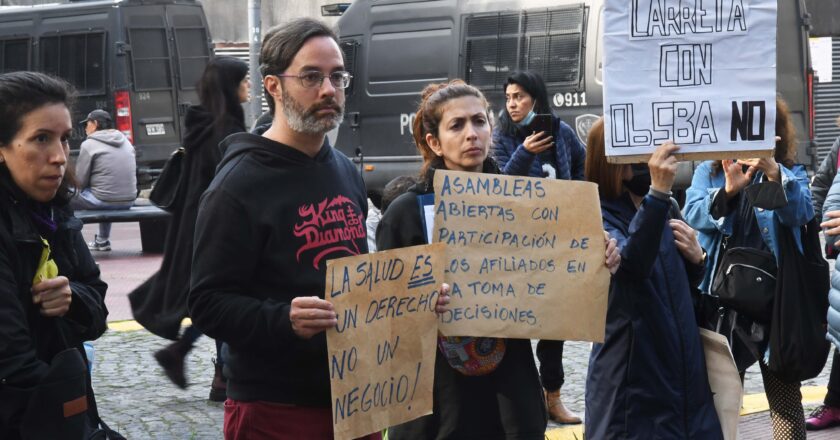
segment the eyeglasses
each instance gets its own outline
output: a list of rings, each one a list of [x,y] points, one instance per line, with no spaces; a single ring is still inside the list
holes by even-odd
[[[305,71],[296,75],[292,74],[277,74],[276,77],[285,77],[290,78],[294,77],[299,79],[303,87],[310,88],[321,87],[324,79],[328,77],[331,83],[335,88],[342,89],[349,87],[352,77],[350,73],[346,71],[337,71],[333,72],[328,75],[325,75],[319,71]]]

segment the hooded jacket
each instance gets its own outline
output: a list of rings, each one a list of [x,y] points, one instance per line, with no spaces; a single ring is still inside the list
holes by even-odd
[[[828,330],[827,335],[827,339],[831,342],[840,350],[840,271],[840,259],[835,260],[835,270],[831,276],[831,287],[829,293],[829,308],[827,314]],[[826,212],[840,210],[840,175],[836,175],[826,197],[823,207],[823,216]],[[826,241],[828,245],[840,245],[837,241],[837,236],[833,236],[826,235]]]
[[[112,129],[106,129],[91,133],[81,145],[79,155],[76,161],[76,177],[80,191],[89,187],[95,197],[102,202],[127,202],[135,200],[137,192],[135,149],[122,132]]]
[[[703,267],[686,262],[677,249],[672,231],[667,225],[671,203],[647,195],[637,212],[629,196],[627,192],[616,200],[601,200],[605,230],[618,241],[622,260],[611,281],[607,311],[605,342],[593,345],[586,384],[585,429],[587,439],[637,439],[641,440],[672,439],[723,439],[707,376],[703,349],[695,319],[690,287],[698,284],[704,272]]]
[[[257,400],[296,405],[329,408],[331,403],[326,338],[324,331],[307,340],[299,338],[292,329],[289,315],[292,299],[302,296],[324,297],[326,260],[367,253],[365,218],[367,200],[361,176],[348,158],[325,143],[314,158],[291,147],[254,134],[238,133],[227,138],[222,145],[227,150],[215,177],[201,200],[196,227],[191,283],[188,304],[193,321],[205,334],[229,344],[229,351],[225,361],[225,374],[228,378],[228,398],[244,401]]]
[[[173,340],[177,339],[182,320],[187,316],[187,298],[191,268],[195,226],[200,197],[210,184],[224,153],[220,144],[228,135],[245,131],[244,122],[229,115],[222,123],[215,123],[215,116],[200,106],[190,106],[185,117],[186,134],[183,141],[185,151],[181,184],[186,186],[184,200],[179,211],[173,212],[167,232],[161,269],[129,295],[134,318],[147,329],[156,335]]]
[[[48,371],[50,362],[57,353],[71,346],[84,352],[81,342],[98,338],[106,329],[107,310],[104,301],[107,285],[99,279],[99,271],[81,235],[82,224],[66,207],[44,206],[59,227],[55,232],[44,237],[50,245],[51,254],[59,269],[59,275],[69,278],[72,297],[69,313],[59,318],[43,317],[32,302],[31,287],[43,248],[41,236],[27,211],[36,205],[13,184],[7,169],[0,166],[0,438],[12,440],[20,438],[19,425],[30,398],[39,390]],[[59,322],[66,331],[60,333]]]

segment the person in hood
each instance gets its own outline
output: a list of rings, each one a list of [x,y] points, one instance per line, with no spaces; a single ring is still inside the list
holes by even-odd
[[[186,134],[183,141],[185,151],[182,168],[183,202],[176,206],[169,223],[160,270],[129,295],[134,318],[153,334],[176,341],[153,354],[169,379],[180,388],[186,388],[185,359],[202,332],[195,326],[187,327],[179,338],[180,323],[187,315],[187,298],[192,261],[193,241],[200,197],[210,184],[224,153],[221,143],[228,135],[245,131],[244,111],[241,104],[249,100],[248,65],[244,62],[232,57],[216,57],[208,63],[196,87],[201,104],[188,107],[185,119]],[[208,400],[219,402],[226,400],[226,381],[223,374],[223,362],[221,342],[216,340],[215,372]]]
[[[272,125],[262,134],[236,133],[223,141],[226,152],[207,191],[203,194],[197,217],[188,307],[194,323],[206,334],[226,344],[224,372],[228,380],[224,416],[224,435],[227,440],[252,439],[333,439],[331,395],[325,330],[338,324],[334,307],[324,299],[326,262],[330,259],[368,253],[365,220],[367,201],[365,187],[353,162],[327,143],[325,135],[343,120],[345,89],[351,83],[335,33],[322,22],[310,19],[301,19],[270,29],[263,39],[260,60],[265,95],[275,117]],[[441,308],[448,295],[441,295],[437,305]],[[380,439],[378,433],[365,438]]]
[[[540,74],[528,71],[516,71],[508,77],[505,84],[505,108],[499,116],[499,126],[493,130],[493,154],[504,174],[567,180],[583,180],[584,174],[585,149],[570,126],[552,114],[545,84]],[[566,407],[561,400],[561,388],[565,381],[563,362],[564,341],[552,340],[540,340],[536,347],[540,376],[550,420],[563,424],[581,424],[581,418]],[[551,115],[551,132],[534,131],[531,125],[537,114]]]
[[[708,379],[703,348],[696,322],[691,292],[703,279],[705,254],[699,244],[696,233],[681,218],[670,195],[678,164],[675,154],[679,147],[669,142],[656,148],[647,164],[638,166],[610,164],[605,155],[603,118],[590,129],[587,145],[586,180],[598,184],[604,227],[618,242],[621,258],[617,271],[612,275],[609,292],[604,343],[594,343],[591,353],[585,392],[585,430],[587,439],[663,440],[676,438],[714,440],[723,438]]]
[[[73,98],[72,87],[62,80],[35,72],[15,72],[0,75],[0,440],[60,438],[65,439],[82,439],[85,425],[94,426],[98,423],[82,342],[96,339],[106,331],[107,310],[104,299],[107,288],[81,234],[82,222],[73,217],[68,205],[74,188],[72,172],[66,168],[69,151],[68,140],[73,131],[69,108]]]
[[[120,210],[129,209],[134,203],[137,193],[135,148],[122,132],[114,129],[113,121],[109,113],[99,108],[89,113],[86,119],[80,122],[84,125],[87,138],[81,145],[75,171],[78,183],[78,195],[70,202],[74,210]],[[100,222],[99,234],[87,245],[92,251],[111,251],[110,238],[111,222]]]

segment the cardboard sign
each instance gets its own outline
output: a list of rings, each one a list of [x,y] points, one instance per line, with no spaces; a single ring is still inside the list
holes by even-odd
[[[440,331],[449,336],[475,336],[603,341],[610,274],[605,265],[605,242],[597,187],[594,183],[447,171],[438,171],[435,175],[434,228],[431,239],[447,245],[446,272],[445,278],[452,288],[450,310],[440,316]]]
[[[325,298],[334,305],[338,318],[337,327],[326,332],[330,370],[334,436],[338,440],[357,438],[431,413],[437,329],[435,307],[443,277],[444,245],[427,245],[393,250],[327,261]]]
[[[682,147],[678,155],[681,159],[726,159],[771,156],[775,145],[776,81],[776,0],[721,0],[688,2],[673,0],[604,0],[604,100],[606,153],[611,162],[645,162],[656,146],[670,140]]]

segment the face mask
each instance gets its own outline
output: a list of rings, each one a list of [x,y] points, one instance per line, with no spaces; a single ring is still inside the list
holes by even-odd
[[[530,125],[534,118],[535,118],[536,114],[534,110],[536,106],[536,100],[531,110],[520,122],[514,124],[519,128],[524,128]]]
[[[633,164],[631,167],[633,171],[633,177],[629,180],[623,182],[626,188],[633,194],[639,197],[644,197],[649,191],[651,183],[651,177],[647,165],[643,164]]]

